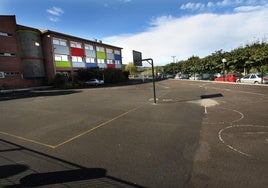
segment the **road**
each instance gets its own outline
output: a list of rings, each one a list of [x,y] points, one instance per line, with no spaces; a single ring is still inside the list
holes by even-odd
[[[268,183],[268,120],[267,116],[268,86],[262,86],[181,80],[165,80],[156,83],[157,104],[153,103],[153,92],[151,83],[133,85],[117,87],[102,87],[72,90],[45,90],[1,96],[0,107],[0,163],[0,185],[10,187],[116,187],[266,187]]]

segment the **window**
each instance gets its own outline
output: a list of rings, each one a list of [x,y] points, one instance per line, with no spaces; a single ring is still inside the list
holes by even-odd
[[[83,62],[83,61],[82,57],[78,56],[72,56],[72,62]]]
[[[82,43],[71,41],[70,46],[76,48],[82,48]]]
[[[53,44],[56,45],[67,46],[67,41],[63,39],[53,38]]]
[[[86,58],[86,62],[91,63],[95,63],[95,58],[87,57]]]
[[[68,56],[66,55],[61,55],[55,54],[55,61],[68,61]]]
[[[118,50],[114,50],[114,53],[120,55],[120,51]]]
[[[12,77],[16,76],[20,76],[20,72],[7,72],[6,71],[5,76],[10,77],[11,77],[14,76]]]
[[[93,45],[91,45],[85,44],[85,49],[90,50],[94,50],[94,49]]]
[[[104,50],[105,52],[104,47],[101,47],[97,46],[96,48],[98,52],[104,52]]]
[[[113,53],[113,50],[112,49],[108,49],[107,47],[106,52],[109,53]]]
[[[113,64],[113,60],[109,59],[107,59],[107,64]]]
[[[98,59],[98,61],[97,59],[98,63],[104,64],[105,62],[105,60],[103,59]]]
[[[0,36],[11,37],[12,35],[12,34],[4,32],[0,32]]]
[[[0,72],[0,78],[5,78],[5,73],[4,72]]]
[[[250,75],[247,75],[243,78],[245,79],[249,79],[250,77]]]
[[[15,53],[10,53],[0,52],[0,56],[10,57],[15,56]]]
[[[115,64],[121,64],[121,61],[119,60],[115,60]]]

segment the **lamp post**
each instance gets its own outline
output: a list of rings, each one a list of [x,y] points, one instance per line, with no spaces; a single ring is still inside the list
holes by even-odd
[[[173,75],[175,75],[175,69],[174,71],[175,61],[175,57],[177,56],[171,56],[173,59],[173,67],[172,65],[173,69]]]
[[[225,77],[225,64],[227,61],[224,57],[222,60],[223,66],[222,64],[223,68],[222,66],[223,70],[223,80]]]

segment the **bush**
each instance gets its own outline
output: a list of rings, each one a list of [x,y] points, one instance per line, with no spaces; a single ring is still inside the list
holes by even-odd
[[[62,74],[56,74],[54,78],[51,83],[54,87],[59,88],[64,88],[65,86],[66,80],[66,76]]]
[[[122,70],[116,69],[105,69],[104,72],[105,83],[117,83],[125,81],[129,78],[127,77],[126,76],[126,72],[125,74]]]
[[[123,71],[120,69],[109,69],[111,68],[106,69],[92,68],[88,68],[86,69],[80,69],[77,71],[77,75],[76,79],[77,79],[82,82],[89,80],[93,78],[102,79],[100,80],[104,79],[104,82],[107,83],[117,83],[122,82],[128,80],[129,71]]]

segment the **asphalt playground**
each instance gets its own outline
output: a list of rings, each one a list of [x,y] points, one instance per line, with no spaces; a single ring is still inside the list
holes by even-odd
[[[71,90],[55,90],[51,89],[35,90],[0,94],[0,187],[162,187],[261,187],[267,187],[268,183],[268,85],[249,85],[172,79],[156,82],[156,102],[154,104],[152,83],[140,83],[122,86],[102,87],[95,87]]]

